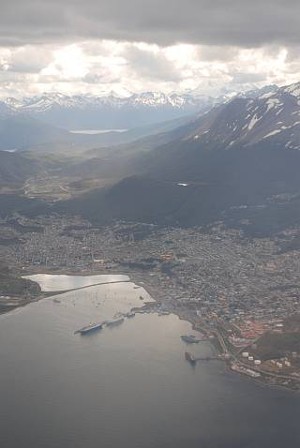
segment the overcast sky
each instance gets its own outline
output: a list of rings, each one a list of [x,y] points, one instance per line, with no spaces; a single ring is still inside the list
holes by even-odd
[[[148,91],[146,90],[179,91],[195,89],[204,94],[218,94],[225,90],[237,90],[274,83],[281,85],[300,81],[300,0],[126,0],[1,0],[0,17],[0,96],[17,96],[50,91],[59,91],[72,94],[89,92],[95,94],[113,90],[119,93]]]

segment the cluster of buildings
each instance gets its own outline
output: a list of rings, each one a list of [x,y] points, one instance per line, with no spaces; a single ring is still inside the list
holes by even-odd
[[[21,272],[95,272],[111,270],[118,273],[127,272],[134,279],[143,280],[156,301],[167,309],[183,316],[195,324],[205,328],[210,335],[221,329],[228,344],[238,351],[252,344],[263,334],[269,331],[282,332],[282,319],[300,311],[300,260],[298,251],[280,251],[281,240],[264,238],[248,240],[241,237],[238,231],[224,229],[221,225],[209,230],[196,228],[185,229],[177,228],[159,228],[150,224],[118,222],[109,227],[96,228],[81,218],[54,215],[50,217],[43,216],[32,220],[19,216],[15,217],[15,226],[12,221],[0,223],[5,230],[14,229],[13,240],[6,248],[6,255],[12,265]],[[247,360],[257,366],[262,361],[249,354]],[[30,231],[33,227],[40,230]]]

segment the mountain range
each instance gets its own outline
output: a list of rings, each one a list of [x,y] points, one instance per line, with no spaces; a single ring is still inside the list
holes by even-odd
[[[94,148],[131,142],[142,137],[169,131],[223,104],[227,104],[231,94],[216,98],[200,95],[195,92],[180,95],[175,93],[168,95],[162,93],[148,92],[139,95],[135,94],[125,97],[119,97],[114,94],[99,97],[88,95],[69,96],[57,93],[43,95],[19,100],[12,98],[8,98],[0,103],[0,149],[34,149],[52,151],[56,150],[63,151]],[[236,100],[245,101],[250,98],[276,95],[278,88],[274,86],[268,86],[262,89],[244,92],[236,96]],[[69,132],[69,130],[89,129],[110,129],[113,131],[102,134],[87,135]],[[125,128],[133,128],[124,132],[115,132]],[[158,143],[164,143],[162,138]],[[237,127],[236,134],[240,131]],[[166,136],[166,142],[170,137]]]
[[[250,233],[262,235],[279,231],[298,222],[300,217],[300,83],[283,87],[270,86],[263,89],[240,94],[231,99],[216,103],[196,114],[168,122],[148,127],[148,131],[135,131],[131,134],[132,140],[111,148],[90,150],[76,159],[68,158],[66,163],[57,161],[55,173],[71,183],[87,178],[98,180],[110,178],[110,185],[78,195],[78,190],[72,199],[57,202],[50,207],[53,211],[81,214],[97,224],[106,224],[115,219],[153,223],[160,225],[205,226],[222,221]],[[121,144],[123,134],[119,132]]]
[[[175,93],[167,94],[160,92],[147,92],[121,97],[112,92],[107,95],[97,96],[89,95],[67,95],[59,93],[49,93],[20,99],[6,98],[0,102],[0,116],[24,115],[36,118],[49,124],[70,130],[93,129],[129,129],[170,120],[209,109],[216,103],[222,102],[229,96],[223,96],[216,99],[209,96],[200,95],[195,92],[182,94]]]

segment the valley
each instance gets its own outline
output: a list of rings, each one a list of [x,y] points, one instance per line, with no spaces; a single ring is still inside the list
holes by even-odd
[[[1,3],[0,26],[0,420],[1,448],[297,448],[300,444],[300,33],[299,29],[300,1],[142,0],[5,0]]]
[[[5,311],[43,297],[40,291],[22,280],[24,274],[45,273],[60,273],[85,275],[106,273],[127,274],[137,283],[143,285],[156,301],[144,307],[143,312],[169,312],[189,321],[211,341],[232,370],[271,384],[298,389],[300,380],[300,288],[299,283],[300,193],[299,83],[291,86],[248,93],[212,106],[194,115],[112,135],[61,134],[57,140],[57,128],[53,134],[47,123],[51,138],[47,141],[34,139],[22,150],[11,152],[1,151],[0,186],[1,252],[4,263],[2,281],[0,285],[1,309]],[[37,121],[30,121],[30,128],[38,125]],[[46,135],[43,123],[42,136]]]

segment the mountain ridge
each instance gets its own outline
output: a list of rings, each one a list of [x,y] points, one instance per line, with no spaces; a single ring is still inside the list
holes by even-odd
[[[228,92],[218,97],[214,97],[191,91],[183,93],[172,92],[168,94],[161,92],[153,92],[131,93],[125,96],[119,96],[112,92],[108,94],[96,95],[86,94],[68,95],[57,92],[49,93],[18,99],[12,97],[0,100],[0,115],[30,114],[33,118],[38,118],[50,124],[63,127],[69,130],[84,129],[128,129],[178,118],[183,116],[207,111],[216,105],[230,100],[235,93]],[[274,85],[263,89],[275,89]],[[242,94],[247,96],[246,91]]]
[[[224,104],[219,105],[180,128],[171,131],[168,143],[146,152],[135,155],[131,160],[140,176],[133,176],[112,187],[100,190],[95,190],[79,198],[66,203],[66,209],[77,210],[96,222],[103,224],[115,219],[144,222],[166,225],[190,226],[207,225],[220,220],[230,221],[234,210],[242,210],[238,222],[243,222],[243,210],[253,210],[248,228],[255,228],[258,233],[278,231],[286,225],[294,225],[300,218],[300,158],[299,107],[300,101],[298,83],[250,98],[238,97]],[[278,222],[273,220],[278,212]],[[235,135],[235,142],[231,144]]]

